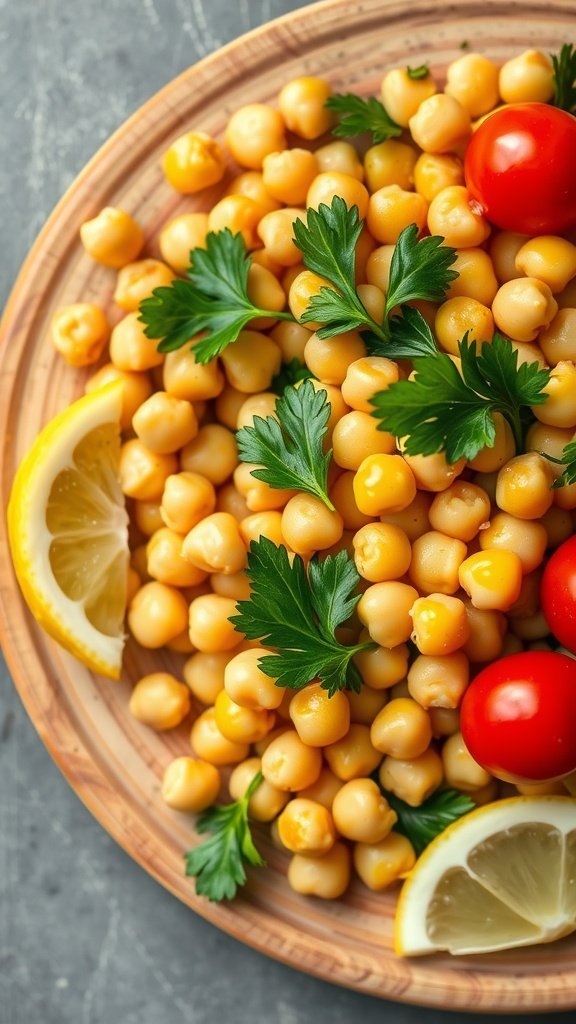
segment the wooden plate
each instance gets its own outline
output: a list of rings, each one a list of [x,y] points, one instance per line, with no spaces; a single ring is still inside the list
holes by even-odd
[[[427,0],[362,0],[328,0],[292,14],[241,38],[180,76],[135,114],[97,154],[58,205],[22,269],[3,321],[0,428],[5,440],[0,471],[2,501],[5,507],[15,467],[43,424],[82,392],[84,377],[55,356],[47,337],[47,323],[56,306],[83,299],[111,306],[114,274],[87,259],[78,242],[79,225],[106,204],[131,210],[152,240],[164,221],[180,211],[211,206],[216,194],[183,200],[165,185],[158,159],[174,136],[194,126],[220,137],[231,110],[249,101],[273,102],[283,82],[301,73],[327,76],[339,92],[349,88],[376,94],[384,68],[430,61],[439,72],[468,45],[501,61],[529,46],[552,51],[574,36],[574,1],[461,0],[449,7]],[[297,897],[285,882],[286,859],[260,836],[269,869],[253,875],[243,895],[230,905],[213,905],[195,896],[192,882],[183,877],[182,852],[194,842],[191,818],[169,811],[159,796],[159,779],[170,758],[187,750],[186,729],[160,736],[140,726],[127,713],[128,684],[160,659],[130,645],[125,658],[125,680],[118,685],[92,676],[41,632],[24,607],[11,570],[3,521],[0,538],[0,596],[2,640],[7,660],[26,707],[45,744],[76,791],[100,822],[148,872],[198,913],[246,943],[293,966],[339,984],[395,1000],[468,1010],[533,1011],[576,1006],[576,941],[481,958],[396,959],[390,949],[396,893],[376,896],[356,883],[342,902],[330,903]]]

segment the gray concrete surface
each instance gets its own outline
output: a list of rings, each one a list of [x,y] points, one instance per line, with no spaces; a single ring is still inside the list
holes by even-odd
[[[335,988],[299,974],[254,953],[194,916],[130,861],[86,811],[60,775],[26,717],[2,661],[0,665],[0,1024],[305,1024],[394,1021],[398,1024],[507,1020],[503,1017],[483,1018],[391,1005]],[[3,301],[31,242],[62,191],[113,129],[176,73],[235,36],[301,4],[291,0],[0,0],[0,111],[0,285]],[[562,1014],[562,1019],[576,1020],[576,1014]]]

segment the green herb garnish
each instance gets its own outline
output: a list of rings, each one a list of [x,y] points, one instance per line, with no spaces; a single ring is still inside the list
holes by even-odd
[[[396,307],[414,300],[442,301],[452,281],[459,276],[457,272],[450,269],[457,257],[456,249],[442,244],[444,240],[441,236],[428,236],[418,240],[418,227],[413,223],[402,231],[395,246],[390,267],[389,284],[386,299],[386,312],[387,316]]]
[[[264,866],[265,862],[254,844],[248,822],[248,806],[250,798],[263,780],[262,773],[258,772],[248,787],[244,796],[239,800],[227,805],[215,805],[201,814],[196,823],[196,831],[202,834],[211,833],[210,837],[185,854],[185,874],[196,878],[195,888],[197,893],[206,896],[210,901],[232,900],[240,887],[247,883],[245,865]]]
[[[556,489],[576,483],[576,441],[572,441],[563,447],[562,455],[560,459],[555,458],[544,452],[539,453],[547,459],[555,464],[564,466],[563,472],[558,479],[554,482],[553,487]]]
[[[279,371],[273,378],[268,389],[275,394],[282,395],[285,389],[292,386],[301,381],[315,376],[305,363],[303,363],[295,357],[287,362],[282,363]]]
[[[320,499],[331,510],[335,510],[327,492],[327,476],[332,452],[323,453],[323,442],[326,435],[331,408],[327,400],[327,392],[321,387],[317,392],[310,380],[306,380],[298,387],[287,387],[277,401],[275,409],[277,417],[270,416],[265,419],[255,415],[252,426],[243,427],[236,433],[240,461],[256,464],[259,468],[252,470],[252,475],[275,489],[294,489],[308,493]]]
[[[307,572],[301,557],[296,555],[291,563],[287,550],[264,537],[251,543],[246,571],[251,585],[251,599],[237,603],[237,615],[230,620],[238,631],[275,649],[276,653],[264,656],[257,662],[263,672],[276,680],[276,686],[299,690],[317,678],[330,695],[344,688],[359,692],[362,680],[353,659],[358,654],[373,647],[372,642],[346,647],[336,639],[335,630],[352,616],[360,596],[357,590],[359,576],[354,564],[345,551],[320,559],[315,555],[310,561]]]
[[[406,69],[407,76],[412,80],[421,80],[427,78],[430,73],[429,65],[424,64],[413,68],[409,66]]]
[[[385,796],[398,818],[393,830],[406,836],[412,844],[418,857],[434,838],[442,832],[452,823],[475,808],[475,803],[468,795],[451,790],[444,790],[435,793],[419,806],[413,807],[391,793],[384,791]]]
[[[420,357],[437,355],[438,348],[433,334],[429,326],[419,311],[407,305],[403,305],[401,315],[392,316],[389,321],[390,335],[390,340],[385,342],[367,332],[364,336],[364,340],[371,354],[383,356],[394,360],[399,359],[414,359]]]
[[[571,113],[576,112],[576,50],[572,44],[564,44],[558,55],[551,54],[554,74],[554,90],[553,105]]]
[[[140,304],[140,319],[146,326],[145,333],[147,337],[161,339],[158,350],[162,352],[170,352],[183,346],[198,338],[191,346],[198,363],[206,363],[216,357],[230,344],[234,342],[252,319],[258,317],[293,320],[291,313],[265,310],[255,306],[248,294],[248,273],[252,261],[241,234],[234,234],[227,228],[222,231],[207,234],[206,249],[198,248],[191,252],[191,265],[187,272],[187,280],[176,280],[169,286],[155,289],[152,295]]]
[[[325,104],[326,108],[342,116],[338,125],[333,129],[332,134],[339,137],[352,137],[368,132],[372,133],[373,144],[381,143],[390,138],[401,136],[402,128],[390,118],[383,104],[377,99],[373,97],[365,99],[349,92],[348,94],[335,94],[329,97]]]
[[[469,342],[466,335],[459,345],[462,374],[447,354],[441,352],[414,360],[415,375],[413,380],[400,381],[374,396],[374,416],[380,421],[379,428],[405,438],[405,452],[410,455],[444,452],[448,461],[454,464],[459,458],[473,459],[482,448],[493,446],[496,434],[494,412],[500,412],[510,423],[518,449],[522,447],[523,409],[544,402],[547,396],[544,390],[550,378],[549,370],[541,370],[537,363],[525,363],[518,366],[518,355],[509,340],[497,334],[491,343],[484,342],[478,355],[475,342]]]

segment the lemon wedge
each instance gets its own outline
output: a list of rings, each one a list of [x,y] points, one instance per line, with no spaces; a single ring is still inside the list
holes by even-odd
[[[119,677],[124,640],[123,623],[125,613],[128,559],[127,515],[117,473],[120,446],[119,423],[122,399],[122,382],[114,382],[79,399],[51,421],[41,432],[16,473],[8,509],[9,538],[14,567],[25,599],[36,620],[58,642],[96,672],[115,678]]]
[[[399,955],[420,955],[446,950],[453,954],[476,954],[553,941],[576,929],[576,800],[569,797],[512,797],[481,807],[455,822],[436,838],[423,853],[402,888],[396,914],[395,947]]]

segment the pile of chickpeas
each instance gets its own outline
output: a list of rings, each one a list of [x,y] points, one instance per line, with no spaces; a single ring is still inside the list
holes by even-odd
[[[226,131],[226,149],[204,133],[191,131],[174,141],[162,160],[166,180],[178,193],[194,194],[221,181],[224,196],[209,210],[184,212],[164,226],[158,240],[162,260],[142,257],[143,233],[128,213],[108,207],[82,226],[81,240],[88,255],[118,272],[114,300],[123,315],[111,331],[104,310],[83,303],[57,311],[51,328],[55,347],[76,368],[107,360],[88,381],[87,391],[116,379],[123,382],[122,446],[118,471],[133,526],[127,626],[141,647],[179,652],[185,657],[180,678],[161,670],[137,681],[130,700],[131,714],[154,730],[172,730],[191,716],[190,753],[166,764],[162,797],[176,811],[200,812],[214,802],[225,787],[238,800],[259,770],[265,779],[250,799],[250,818],[271,824],[274,841],[291,853],[288,882],[298,892],[332,899],[344,894],[353,868],[368,888],[381,891],[413,867],[416,855],[408,839],[392,830],[396,816],[377,784],[416,808],[440,787],[455,787],[481,803],[498,798],[501,785],[470,757],[459,730],[459,705],[472,674],[499,656],[545,645],[548,628],[539,606],[539,580],[545,554],[573,534],[576,485],[551,488],[559,469],[540,453],[558,457],[576,429],[576,247],[568,237],[528,238],[495,229],[470,205],[461,160],[475,123],[500,103],[550,100],[553,90],[551,61],[539,51],[527,51],[499,68],[483,55],[468,53],[449,66],[444,92],[431,75],[414,81],[402,67],[385,73],[382,99],[403,137],[362,148],[328,136],[334,118],[325,108],[331,85],[312,76],[287,83],[276,107],[254,103],[233,113]],[[358,294],[374,318],[382,318],[392,254],[401,230],[413,222],[457,248],[457,276],[441,304],[414,303],[434,330],[440,348],[456,358],[463,333],[478,342],[490,342],[496,328],[511,339],[520,359],[552,368],[546,403],[535,407],[525,452],[516,453],[509,424],[497,414],[496,442],[469,462],[402,454],[402,440],[379,430],[371,414],[373,396],[410,373],[410,364],[369,355],[357,331],[323,341],[300,317],[324,280],[304,268],[291,234],[294,220],[338,194],[366,221],[357,246]],[[245,571],[249,544],[263,536],[307,559],[346,549],[362,577],[357,615],[338,635],[342,642],[374,641],[356,660],[363,682],[360,692],[328,693],[315,681],[299,692],[279,688],[257,665],[265,650],[234,630],[229,618],[251,591]],[[254,322],[216,360],[199,366],[189,346],[162,356],[139,320],[139,302],[186,271],[190,249],[204,246],[207,233],[225,228],[241,233],[251,254],[249,295],[272,316]],[[333,451],[328,490],[336,511],[306,493],[272,489],[238,460],[235,430],[274,413],[277,396],[269,388],[282,363],[296,358],[306,363],[330,402],[328,441]],[[557,782],[520,792],[562,792]],[[288,306],[295,322],[273,319]]]

